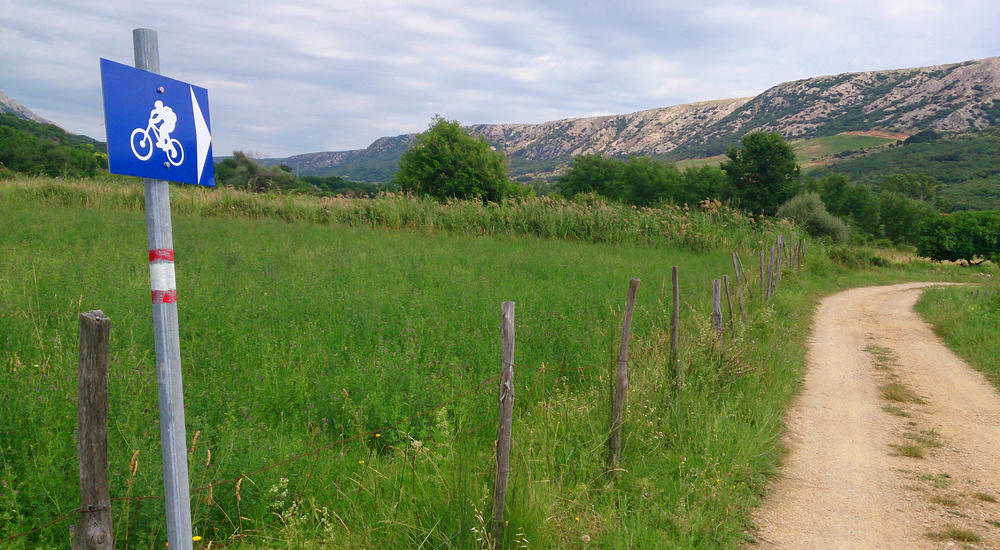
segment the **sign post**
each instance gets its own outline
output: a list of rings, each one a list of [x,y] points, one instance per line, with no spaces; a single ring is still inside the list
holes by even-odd
[[[154,29],[133,29],[135,69],[103,59],[101,65],[110,172],[144,177],[145,204],[159,407],[167,538],[170,550],[190,550],[193,544],[179,339],[177,299],[168,180],[214,186],[208,111],[207,91],[160,75],[157,34]]]

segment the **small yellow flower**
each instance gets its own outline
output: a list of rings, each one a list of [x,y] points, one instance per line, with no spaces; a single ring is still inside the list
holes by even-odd
[[[380,438],[381,436],[381,434],[380,433],[376,433],[373,435],[377,438]]]
[[[362,465],[366,462],[362,459],[360,460],[358,460],[358,464]]]
[[[198,542],[202,540],[202,537],[196,535],[192,537],[192,539],[194,542]]]
[[[575,517],[575,521],[579,522],[580,520],[580,518],[579,517]]]

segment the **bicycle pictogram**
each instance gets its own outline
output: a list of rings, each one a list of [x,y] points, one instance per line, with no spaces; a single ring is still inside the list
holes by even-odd
[[[177,116],[169,106],[165,106],[162,101],[157,100],[151,113],[146,128],[135,128],[130,135],[130,146],[135,157],[142,161],[146,161],[151,157],[155,146],[166,154],[168,162],[174,166],[179,166],[183,163],[184,157],[183,147],[178,139],[170,137],[170,133],[173,132],[176,124]]]

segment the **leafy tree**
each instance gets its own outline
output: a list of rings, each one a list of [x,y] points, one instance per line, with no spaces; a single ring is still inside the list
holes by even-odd
[[[734,187],[741,207],[751,212],[774,215],[778,206],[796,195],[799,187],[797,180],[799,170],[792,147],[777,133],[753,132],[744,136],[741,141],[742,148],[730,148],[725,155],[729,158],[721,165]]]
[[[629,158],[622,169],[622,175],[626,190],[626,198],[629,203],[639,206],[651,206],[668,198],[673,190],[680,186],[680,172],[672,165],[662,163],[645,156],[635,156]]]
[[[935,216],[936,212],[932,206],[924,202],[906,197],[899,194],[886,191],[881,191],[877,197],[880,211],[880,217],[883,235],[887,238],[896,243],[916,244],[919,226],[927,219]]]
[[[990,259],[996,262],[1000,261],[1000,211],[987,211],[985,212],[963,212],[933,216],[925,220],[920,228],[917,244],[919,254],[938,260],[967,260],[971,262],[983,259]]]
[[[685,169],[680,175],[680,184],[673,192],[670,197],[673,202],[680,205],[685,204],[694,205],[705,199],[714,199],[722,201],[729,201],[735,197],[735,189],[724,171],[715,166],[702,166]]]
[[[877,187],[881,190],[893,192],[913,199],[920,200],[932,205],[939,210],[947,210],[951,207],[946,200],[941,197],[940,192],[941,186],[935,178],[924,174],[891,174],[883,178]]]
[[[845,220],[866,234],[878,237],[881,233],[879,205],[870,187],[866,185],[852,183],[847,177],[841,174],[831,173],[820,179],[812,179],[807,183],[806,188],[819,194],[828,211],[832,214]]]
[[[561,195],[571,197],[578,194],[595,193],[604,197],[620,201],[624,195],[624,187],[623,180],[624,164],[621,160],[608,158],[593,154],[575,156],[569,170],[559,178],[556,188]]]
[[[497,203],[505,197],[528,193],[527,188],[512,183],[507,176],[507,169],[503,153],[493,150],[485,140],[468,135],[457,121],[448,121],[441,117],[434,117],[427,131],[417,136],[414,145],[402,154],[394,181],[403,191],[443,199],[451,198],[468,199],[476,198]]]

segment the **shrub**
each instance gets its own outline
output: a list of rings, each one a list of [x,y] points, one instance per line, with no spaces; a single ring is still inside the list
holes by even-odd
[[[827,212],[822,200],[817,193],[804,193],[794,197],[779,207],[777,211],[777,217],[792,220],[804,227],[809,234],[816,237],[825,236],[829,237],[836,242],[846,242],[851,234],[846,222]]]
[[[529,189],[513,183],[508,179],[506,163],[503,153],[492,149],[485,139],[471,137],[457,122],[435,117],[427,131],[417,136],[414,145],[402,154],[394,181],[405,192],[431,196],[440,200],[453,198],[464,199],[479,199],[489,202],[498,202],[508,197],[528,194]]]

